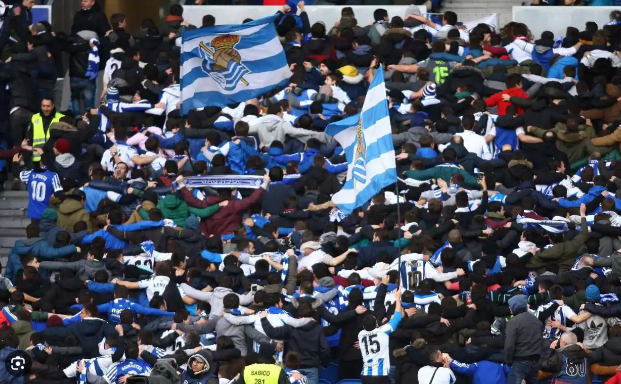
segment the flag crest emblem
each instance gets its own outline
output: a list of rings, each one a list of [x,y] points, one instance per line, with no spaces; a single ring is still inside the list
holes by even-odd
[[[199,44],[200,54],[203,59],[201,67],[203,71],[207,74],[224,90],[234,90],[240,82],[247,86],[249,85],[248,81],[243,77],[252,72],[242,63],[241,54],[234,48],[241,40],[241,36],[228,34],[217,36],[207,43],[201,41]]]

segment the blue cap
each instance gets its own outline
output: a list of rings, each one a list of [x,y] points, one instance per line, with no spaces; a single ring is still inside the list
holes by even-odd
[[[599,288],[595,285],[589,285],[586,289],[586,299],[590,301],[599,301],[600,297],[600,292]]]

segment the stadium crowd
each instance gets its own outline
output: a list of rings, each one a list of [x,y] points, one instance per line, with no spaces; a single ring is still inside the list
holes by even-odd
[[[24,0],[6,12],[0,38],[4,61],[0,66],[0,122],[4,181],[12,173],[15,189],[27,189],[29,198],[26,238],[15,242],[0,280],[0,383],[174,383],[319,384],[320,367],[338,363],[338,379],[359,379],[365,384],[533,383],[550,380],[557,383],[588,384],[595,378],[621,384],[621,176],[619,113],[621,109],[621,12],[612,12],[610,24],[569,27],[562,38],[547,32],[532,37],[527,25],[513,22],[497,30],[483,23],[469,30],[461,28],[455,13],[446,11],[440,19],[428,19],[412,5],[403,16],[376,9],[372,26],[359,26],[352,8],[338,8],[342,16],[337,25],[310,24],[303,1],[286,3],[275,23],[292,75],[287,87],[227,108],[207,107],[180,115],[180,33],[197,27],[184,22],[182,5],[171,6],[162,28],[149,18],[131,35],[122,13],[107,18],[94,0],[83,0],[69,35],[55,32],[49,23],[32,24],[32,0]],[[323,131],[331,123],[360,112],[369,85],[381,64],[384,70],[399,180],[347,216],[330,199],[341,189],[348,166],[342,147]],[[60,111],[62,78],[68,69],[71,92],[69,111]],[[215,175],[240,188],[201,187],[191,181],[210,179]],[[17,376],[10,366],[15,356],[28,357],[28,370]],[[208,14],[199,28],[216,25],[217,20]],[[259,181],[253,188],[243,188],[243,180]],[[69,68],[64,67],[62,55],[69,54]]]

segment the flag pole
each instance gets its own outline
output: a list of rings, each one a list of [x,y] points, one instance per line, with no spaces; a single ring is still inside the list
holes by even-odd
[[[399,261],[399,277],[400,281],[402,276],[401,271],[402,266],[401,263],[401,252],[402,254],[401,245],[401,236],[402,232],[401,227],[400,203],[399,186],[398,187],[399,180],[397,177],[397,182],[395,183],[397,202],[397,209],[398,231],[398,239]],[[399,285],[403,285],[403,283],[401,280]],[[407,289],[408,288],[404,286],[404,288],[406,288]]]

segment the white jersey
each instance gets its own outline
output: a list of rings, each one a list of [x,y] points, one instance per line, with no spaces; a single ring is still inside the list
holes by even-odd
[[[370,331],[362,330],[358,335],[358,340],[363,361],[362,376],[388,376],[390,371],[390,361],[389,334],[393,332],[397,327],[400,321],[402,316],[401,312],[396,312],[389,322],[381,327]]]
[[[146,289],[146,294],[149,301],[153,298],[156,292],[162,297],[166,288],[170,281],[170,278],[167,276],[155,276],[149,279],[139,281],[139,289]]]
[[[127,163],[128,167],[133,168],[135,164],[131,160],[134,156],[138,156],[138,153],[136,149],[130,146],[117,143],[117,154],[123,163]],[[102,157],[101,164],[104,169],[108,171],[114,170],[114,159],[109,149],[104,152]]]
[[[566,321],[577,314],[567,305],[563,305],[558,307],[554,313],[548,318],[551,320],[555,320],[560,322],[564,326],[568,325]],[[543,330],[543,337],[550,339],[558,339],[563,334],[562,330],[548,326],[544,321]],[[539,307],[536,312],[537,316],[542,312],[549,308],[554,302],[550,302],[540,306]]]
[[[105,89],[112,78],[112,73],[113,75],[114,71],[120,68],[122,63],[121,61],[116,59],[112,56],[106,63],[104,71],[103,82],[103,86]]]
[[[154,271],[154,267],[156,263],[164,260],[168,260],[172,257],[172,253],[164,253],[156,251],[153,251],[153,256],[151,257],[148,253],[144,253],[136,256],[123,256],[125,265],[134,265],[142,269],[152,272]]]
[[[173,352],[183,350],[186,344],[185,339],[183,334],[180,334],[175,340],[174,344],[170,346],[165,349],[166,352]],[[169,335],[176,332],[175,330],[166,330],[166,331],[162,333],[162,338],[164,338]]]

